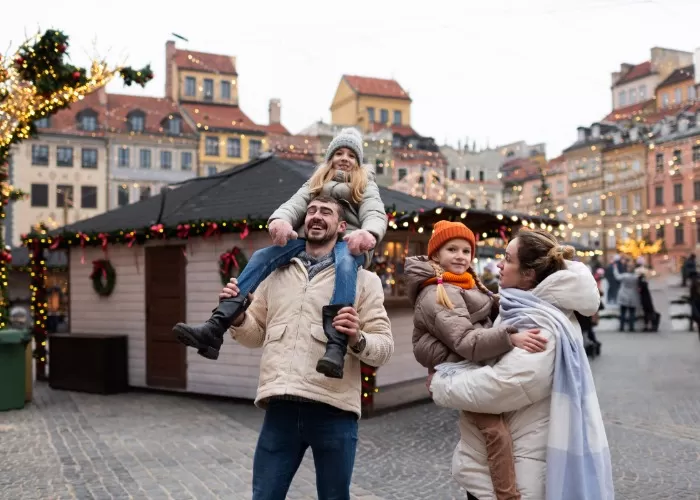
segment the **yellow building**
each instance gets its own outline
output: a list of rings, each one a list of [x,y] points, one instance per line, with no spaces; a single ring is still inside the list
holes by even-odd
[[[410,128],[410,116],[411,100],[407,92],[394,80],[381,79],[347,75],[343,75],[337,89],[330,108],[332,124],[358,126],[366,133],[385,128],[390,128],[401,135],[401,127]]]
[[[167,41],[166,46],[166,96],[179,103],[184,115],[199,134],[199,175],[211,175],[231,167],[245,163],[267,149],[266,142],[267,127],[255,124],[239,107],[238,88],[238,77],[235,57],[176,49],[174,41]]]

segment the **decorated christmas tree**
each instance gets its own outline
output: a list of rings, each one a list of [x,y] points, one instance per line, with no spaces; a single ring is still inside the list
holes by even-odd
[[[112,67],[102,60],[92,60],[89,69],[76,66],[69,62],[68,49],[68,38],[62,31],[49,30],[36,35],[22,44],[12,58],[3,58],[0,54],[0,220],[5,219],[7,203],[24,198],[26,194],[12,186],[10,182],[8,162],[12,147],[36,134],[35,121],[50,116],[106,85],[116,76],[120,76],[126,85],[137,84],[143,86],[154,77],[149,65],[137,71],[130,67]],[[47,306],[45,298],[33,295],[31,308],[34,316],[34,331],[37,349],[35,355],[43,361],[45,349],[45,324],[47,317]],[[0,315],[0,329],[7,327],[7,292],[8,266],[11,261],[11,255],[0,231]],[[40,263],[42,269],[32,270],[32,280],[45,279],[43,258]]]
[[[555,210],[554,201],[551,195],[551,191],[543,169],[540,169],[540,185],[537,191],[535,202],[537,208],[537,212],[539,215],[552,213]]]

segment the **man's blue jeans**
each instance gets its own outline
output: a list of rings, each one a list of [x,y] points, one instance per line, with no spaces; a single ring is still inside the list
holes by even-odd
[[[260,249],[254,253],[238,278],[238,285],[241,295],[245,297],[249,293],[254,292],[261,282],[275,270],[290,263],[292,259],[305,249],[306,240],[302,239],[289,240],[285,247],[271,246]],[[336,272],[334,292],[329,305],[353,304],[355,300],[358,268],[364,264],[364,255],[354,256],[349,252],[347,245],[343,240],[334,245],[334,263]]]
[[[294,476],[301,462],[307,448],[311,447],[315,465],[318,500],[350,500],[350,486],[356,451],[358,431],[357,415],[320,403],[272,400],[267,409],[255,452],[253,467],[253,500],[284,500]]]

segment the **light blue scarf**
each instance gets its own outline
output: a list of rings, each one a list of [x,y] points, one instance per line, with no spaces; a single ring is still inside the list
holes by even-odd
[[[592,375],[581,337],[565,314],[558,308],[538,298],[530,291],[509,288],[501,289],[500,316],[503,324],[516,326],[519,330],[531,328],[542,328],[554,333],[556,341],[555,361],[546,462],[546,500],[614,500],[614,490],[610,452]]]

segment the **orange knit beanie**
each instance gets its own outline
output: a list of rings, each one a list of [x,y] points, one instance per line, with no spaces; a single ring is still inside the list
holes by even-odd
[[[446,243],[450,240],[458,238],[466,240],[470,243],[473,259],[475,256],[475,250],[476,240],[472,231],[461,222],[439,221],[434,224],[433,232],[428,244],[428,256],[431,257]]]

